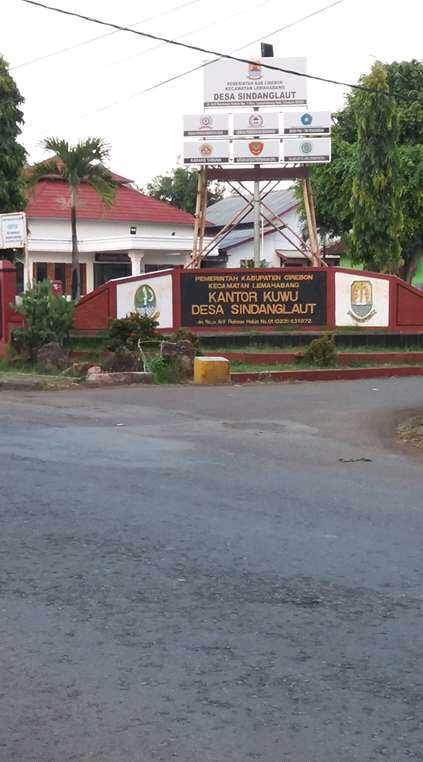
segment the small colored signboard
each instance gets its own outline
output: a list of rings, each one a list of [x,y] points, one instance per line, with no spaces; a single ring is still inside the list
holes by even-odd
[[[249,140],[235,140],[233,145],[234,151],[234,164],[257,163],[261,164],[270,163],[278,163],[280,154],[280,144],[279,140],[270,140],[253,139]]]
[[[229,162],[229,156],[230,144],[228,140],[217,140],[219,141],[205,140],[207,141],[187,142],[184,143],[184,151],[183,156],[184,164],[220,164]]]
[[[209,137],[216,136],[229,136],[229,115],[225,115],[219,114],[215,115],[209,114],[200,114],[198,115],[185,115],[183,119],[184,137],[197,136]]]
[[[295,326],[314,326],[326,324],[326,272],[288,272],[284,270],[278,272],[262,270],[262,272],[243,270],[214,273],[190,273],[189,271],[181,273],[181,303],[182,307],[181,324],[185,327],[208,328],[264,328],[290,325]]]
[[[259,113],[258,111],[249,113],[239,113],[234,115],[234,136],[258,136],[279,135],[279,113],[265,112]]]
[[[284,114],[284,119],[283,134],[287,136],[304,135],[330,135],[331,131],[331,114],[327,111],[321,111],[317,112],[311,111],[303,112],[288,112]]]
[[[304,137],[297,139],[285,139],[282,144],[283,148],[283,161],[289,163],[301,163],[305,164],[318,163],[329,163],[331,160],[331,139],[319,137],[318,138],[310,137]]]

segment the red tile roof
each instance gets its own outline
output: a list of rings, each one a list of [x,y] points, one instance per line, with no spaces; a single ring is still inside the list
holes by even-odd
[[[166,224],[177,224],[194,225],[194,216],[167,203],[143,194],[126,184],[123,177],[124,182],[118,186],[113,206],[109,208],[104,206],[94,189],[86,183],[81,184],[78,193],[78,218],[88,220],[123,221],[132,222],[152,222]],[[69,187],[64,181],[51,177],[39,181],[34,189],[30,192],[26,211],[29,218],[57,218],[70,219],[69,194]],[[114,175],[115,180],[121,180],[120,176]]]

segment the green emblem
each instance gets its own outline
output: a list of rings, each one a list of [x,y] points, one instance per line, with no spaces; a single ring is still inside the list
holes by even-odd
[[[309,141],[303,141],[300,146],[300,149],[303,154],[309,154],[312,152],[313,146],[311,142]]]
[[[148,317],[155,317],[157,314],[157,302],[155,293],[153,289],[150,285],[144,283],[136,291],[134,299],[135,309],[138,313],[140,315]]]

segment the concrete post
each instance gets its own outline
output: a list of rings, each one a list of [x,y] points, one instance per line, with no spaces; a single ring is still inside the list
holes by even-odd
[[[144,257],[144,252],[136,251],[129,251],[128,255],[131,262],[132,269],[131,272],[132,276],[137,275],[143,274],[145,272]]]

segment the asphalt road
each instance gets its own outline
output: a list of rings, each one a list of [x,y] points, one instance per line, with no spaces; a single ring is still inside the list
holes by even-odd
[[[290,385],[261,385],[225,388],[153,387],[45,393],[0,392],[1,546],[0,760],[24,762],[170,762],[349,762],[423,760],[423,459],[398,447],[393,438],[394,425],[408,412],[423,407],[423,380],[411,379]]]

